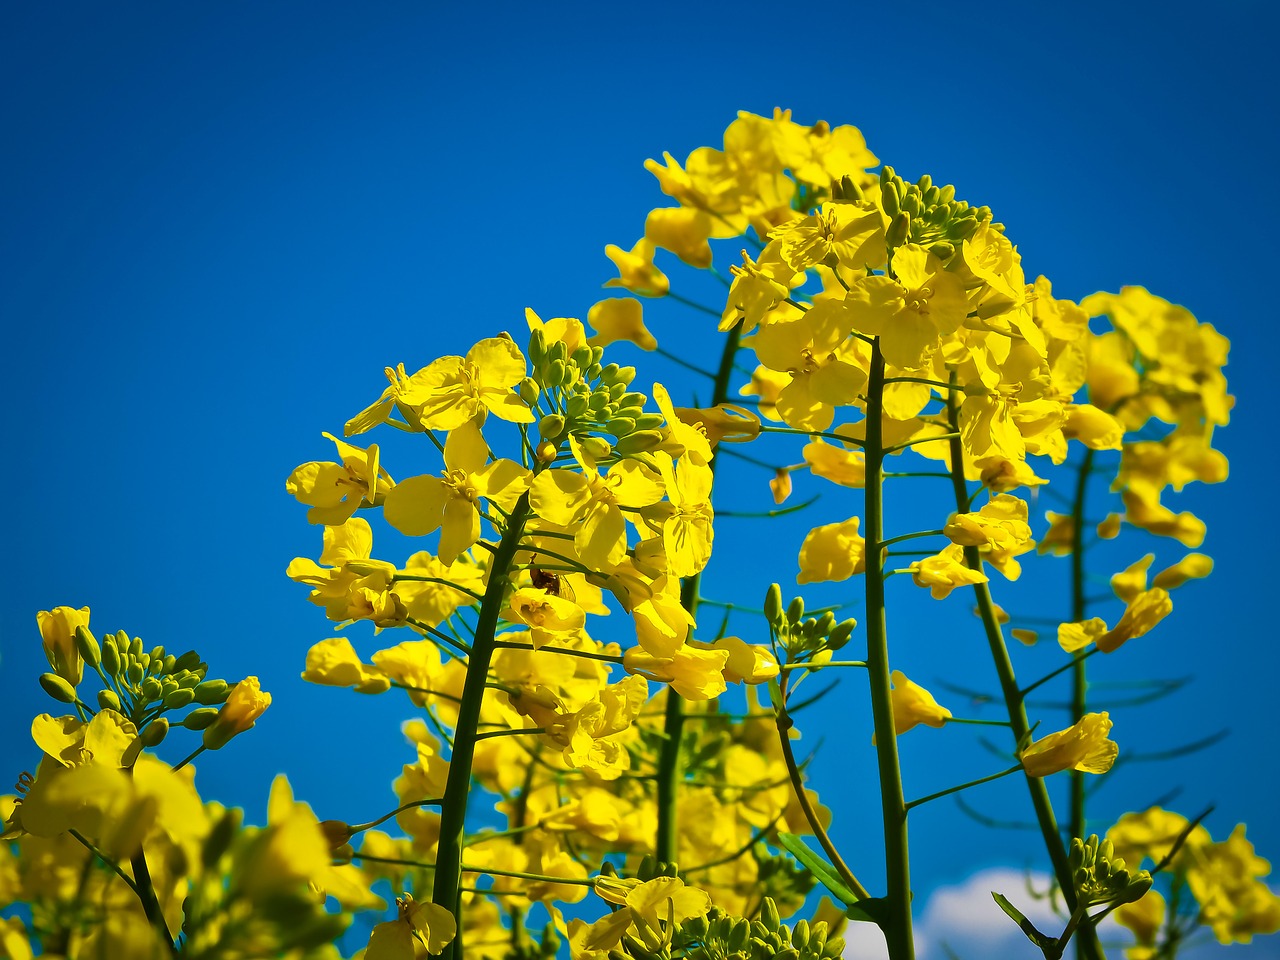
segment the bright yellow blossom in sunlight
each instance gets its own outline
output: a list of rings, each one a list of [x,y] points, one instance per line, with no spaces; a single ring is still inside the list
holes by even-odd
[[[352,687],[358,692],[367,693],[383,692],[390,687],[390,681],[376,670],[362,663],[351,644],[346,638],[335,637],[320,641],[309,650],[306,657],[306,669],[301,675],[303,680],[320,685]]]
[[[535,514],[547,522],[574,532],[574,545],[582,562],[594,570],[607,571],[621,562],[627,552],[626,523],[621,506],[636,510],[658,503],[664,495],[663,481],[660,474],[636,460],[619,460],[601,477],[593,462],[586,457],[576,439],[570,438],[570,444],[582,472],[560,469],[545,470],[534,479],[529,489],[529,504]]]
[[[1110,580],[1110,584],[1114,593],[1121,601],[1128,603],[1147,588],[1147,571],[1155,558],[1154,554],[1149,553],[1121,572],[1112,576]]]
[[[910,680],[902,671],[894,670],[891,674],[891,701],[896,735],[900,735],[921,724],[937,728],[943,727],[952,716],[951,710],[939,705],[929,691]]]
[[[1157,573],[1152,580],[1152,586],[1167,589],[1175,589],[1190,580],[1207,577],[1213,570],[1213,560],[1205,554],[1191,553],[1175,564]]]
[[[708,241],[713,230],[711,217],[701,211],[685,207],[653,209],[645,221],[645,240],[653,245],[670,251],[686,263],[697,268],[710,267],[712,260],[712,252]]]
[[[857,345],[847,339],[853,322],[844,301],[827,300],[813,305],[799,319],[763,326],[749,342],[763,366],[791,374],[791,382],[780,391],[775,403],[777,413],[789,427],[817,432],[828,430],[834,420],[836,407],[854,404],[866,383],[867,373],[860,363]]]
[[[624,667],[628,672],[662,683],[668,683],[676,693],[688,700],[705,700],[717,697],[728,688],[723,673],[730,656],[729,651],[720,649],[706,650],[687,645],[677,649],[668,657],[657,657],[638,647],[627,650],[624,655]]]
[[[1095,642],[1107,632],[1109,626],[1100,618],[1095,617],[1084,621],[1065,623],[1059,625],[1057,633],[1057,639],[1061,648],[1068,653],[1075,653]]]
[[[1112,842],[1115,854],[1136,867],[1148,860],[1154,865],[1162,862],[1171,851],[1175,842],[1187,831],[1190,821],[1182,815],[1154,806],[1142,812],[1125,813],[1107,832],[1105,838]],[[1209,832],[1203,825],[1197,825],[1188,833],[1171,865],[1174,870],[1186,869],[1190,858],[1197,849],[1212,842]]]
[[[480,340],[464,357],[450,356],[441,358],[409,377],[405,377],[403,365],[386,371],[391,384],[378,401],[348,422],[345,429],[346,436],[362,433],[387,420],[393,407],[399,409],[411,426],[419,429],[452,430],[486,411],[504,420],[519,423],[533,423],[534,415],[512,388],[526,376],[527,364],[523,354],[509,338],[498,337]]]
[[[1249,943],[1254,935],[1280,932],[1280,899],[1261,878],[1271,873],[1271,863],[1255,854],[1254,847],[1245,837],[1245,827],[1240,823],[1226,841],[1199,846],[1190,853],[1186,879],[1200,907],[1200,921],[1211,928],[1220,943]]]
[[[286,569],[290,579],[313,586],[310,602],[325,607],[328,618],[340,622],[366,618],[381,627],[402,623],[407,613],[404,602],[392,590],[395,568],[392,564],[371,559],[372,531],[368,521],[360,517],[353,517],[341,525],[325,526],[323,532],[324,545],[319,564],[308,558],[295,558]]]
[[[750,381],[739,389],[739,393],[744,396],[760,398],[756,409],[761,416],[771,420],[780,421],[781,417],[777,414],[776,407],[777,398],[783,388],[791,382],[791,375],[785,372],[774,371],[760,364],[752,373]]]
[[[945,599],[956,587],[989,581],[987,575],[979,570],[970,569],[964,559],[963,547],[953,543],[936,555],[912,562],[907,569],[917,586],[928,587],[934,599]]]
[[[286,482],[286,489],[302,503],[310,506],[308,521],[314,524],[342,524],[362,506],[376,506],[381,504],[386,493],[395,483],[379,462],[379,447],[375,444],[364,450],[339,440],[326,432],[324,437],[334,442],[342,462],[309,462],[296,468]]]
[[[1028,522],[1028,507],[1026,502],[1009,494],[994,494],[977,513],[953,514],[942,532],[956,545],[978,547],[983,560],[991,564],[1009,580],[1017,580],[1021,569],[1014,557],[1031,551],[1035,545]]]
[[[782,259],[779,245],[770,244],[754,262],[743,250],[743,266],[731,265],[730,272],[733,277],[726,304],[718,327],[723,333],[742,323],[742,334],[748,334],[758,326],[795,319],[801,315],[801,309],[789,303],[791,283],[798,279],[795,270]]]
[[[738,637],[728,636],[717,639],[707,646],[711,649],[722,650],[729,652],[729,657],[722,672],[727,682],[735,683],[760,684],[777,677],[781,670],[776,657],[770,649],[762,645],[746,643]]]
[[[674,464],[670,456],[660,452],[655,456],[664,480],[670,509],[662,523],[662,538],[668,574],[678,578],[693,576],[705,567],[710,558],[714,533],[711,494],[713,475],[710,468],[686,456]]]
[[[865,570],[865,540],[858,532],[862,518],[854,516],[842,522],[815,527],[807,534],[802,544],[799,555],[800,572],[797,576],[797,584],[819,582],[837,582],[845,580]]]
[[[1112,653],[1127,641],[1144,635],[1172,612],[1172,602],[1166,590],[1162,588],[1154,588],[1142,592],[1133,597],[1117,625],[1101,637],[1096,640],[1097,647],[1104,653]]]
[[[1125,960],[1154,960],[1157,956],[1156,944],[1158,935],[1165,921],[1167,903],[1158,890],[1150,889],[1137,901],[1122,904],[1115,911],[1115,921],[1129,930],[1134,936],[1136,944],[1125,949]]]
[[[442,477],[426,475],[407,478],[387,493],[383,514],[391,526],[408,536],[423,536],[441,528],[440,542],[436,553],[442,563],[451,564],[465,551],[474,545],[480,536],[479,499],[492,499],[508,510],[528,487],[532,476],[527,469],[508,459],[488,460],[489,450],[476,421],[468,421],[451,430],[444,446],[445,470]]]
[[[621,287],[641,296],[652,297],[662,297],[669,292],[669,280],[653,263],[655,245],[648,239],[640,238],[629,252],[613,244],[606,245],[605,254],[618,268],[620,276],[605,283],[605,287]]]
[[[231,738],[252,728],[258,719],[272,703],[271,694],[261,690],[258,678],[251,675],[235,685],[222,706],[214,723],[204,731],[202,742],[206,749],[216,750],[225,745]]]
[[[890,364],[905,369],[918,369],[939,345],[942,335],[955,332],[964,321],[969,309],[962,282],[955,274],[946,271],[936,255],[915,244],[906,244],[896,251],[892,265],[896,280],[886,276],[870,276],[857,279],[852,285],[845,302],[849,305],[853,329],[870,336],[878,336],[884,357]]]
[[[770,235],[770,240],[779,244],[781,257],[797,274],[820,264],[833,266],[837,263],[857,275],[863,275],[868,268],[877,269],[884,265],[886,255],[883,217],[877,206],[869,201],[859,203],[830,201],[823,204],[819,212],[801,216],[780,225]]]
[[[588,313],[588,323],[596,332],[587,342],[592,346],[607,346],[619,341],[629,341],[643,350],[651,351],[657,348],[657,340],[644,324],[642,304],[634,298],[610,298],[598,302],[591,307]]]
[[[1108,739],[1112,724],[1106,711],[1098,713],[1087,713],[1073,727],[1049,735],[1030,744],[1021,751],[1020,758],[1027,776],[1042,777],[1065,770],[1075,770],[1096,774],[1104,773],[1111,769],[1118,754],[1118,744]]]
[[[63,678],[74,687],[80,682],[83,670],[83,662],[77,646],[75,635],[77,627],[84,626],[87,630],[91,611],[87,606],[77,610],[67,606],[59,606],[50,611],[37,612],[37,623],[46,657],[54,673]]]
[[[551,593],[545,589],[528,587],[518,589],[511,595],[504,617],[510,621],[529,627],[531,642],[536,650],[548,642],[564,640],[577,636],[585,626],[585,611],[571,600]]]
[[[865,455],[859,450],[846,450],[818,439],[805,445],[802,452],[803,459],[813,475],[824,478],[842,486],[861,489],[865,483]]]

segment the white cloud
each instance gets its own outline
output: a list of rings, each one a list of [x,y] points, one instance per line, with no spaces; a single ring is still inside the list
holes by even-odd
[[[976,873],[959,885],[938,888],[928,899],[915,924],[917,960],[949,960],[948,949],[962,960],[995,956],[1034,957],[1039,953],[1026,939],[1016,924],[1000,909],[991,896],[992,890],[1004,894],[1040,929],[1047,933],[1058,932],[1063,924],[1046,899],[1035,899],[1028,890],[1028,881],[1035,891],[1046,891],[1050,884],[1049,876],[1010,868],[993,868]],[[882,960],[887,956],[883,936],[873,924],[851,923],[845,933],[847,944],[845,955],[850,960]]]
[[[980,871],[959,884],[936,889],[916,915],[915,932],[917,960],[986,960],[992,956],[1014,960],[1039,960],[1040,954],[992,899],[991,891],[1002,893],[1045,934],[1060,934],[1065,921],[1054,912],[1048,899],[1036,899],[1031,891],[1043,892],[1051,885],[1049,875],[1002,867]],[[1280,936],[1255,938],[1251,945],[1220,946],[1208,931],[1203,929],[1179,955],[1187,960],[1280,960]],[[871,923],[850,923],[845,932],[847,960],[886,960],[887,952],[881,930]],[[1100,928],[1104,943],[1131,942],[1128,933],[1108,919]]]

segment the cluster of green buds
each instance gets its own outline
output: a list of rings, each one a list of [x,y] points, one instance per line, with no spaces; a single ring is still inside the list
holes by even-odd
[[[756,920],[726,915],[716,907],[707,916],[690,919],[683,924],[677,943],[686,946],[690,960],[816,960],[834,960],[842,955],[845,945],[843,938],[830,936],[827,923],[823,920],[811,925],[803,918],[792,927],[781,923],[778,908],[771,898],[765,897]]]
[[[197,707],[183,718],[182,725],[191,730],[202,730],[213,724],[232,687],[223,679],[206,680],[208,666],[194,650],[175,657],[159,644],[146,650],[140,637],[132,638],[123,630],[105,636],[100,643],[87,626],[80,624],[74,630],[75,644],[82,662],[97,673],[104,687],[96,693],[97,708],[117,711],[137,726],[144,746],[154,747],[164,740],[169,728],[169,720],[161,714],[193,706]],[[39,678],[42,689],[58,702],[87,707],[74,685],[58,673],[45,673]]]
[[[1146,870],[1129,871],[1123,858],[1114,856],[1111,840],[1099,841],[1098,835],[1091,835],[1087,840],[1073,838],[1069,859],[1079,903],[1084,907],[1102,904],[1122,904],[1136,902],[1152,887],[1152,875]]]
[[[622,367],[613,363],[602,365],[603,347],[592,347],[584,344],[571,351],[563,340],[548,344],[541,328],[532,330],[528,351],[534,374],[519,386],[522,398],[532,406],[545,411],[538,424],[541,452],[548,444],[553,457],[568,437],[576,437],[589,455],[599,463],[615,455],[627,456],[656,448],[661,442],[662,414],[645,411],[646,395],[628,390],[635,375],[634,367]]]
[[[831,609],[813,611],[819,615],[806,618],[803,598],[795,597],[784,609],[780,585],[774,582],[768,589],[764,603],[764,612],[772,633],[787,652],[791,663],[806,659],[822,652],[839,650],[848,642],[857,623],[853,618],[838,622]]]
[[[891,222],[887,232],[887,242],[891,248],[913,243],[924,246],[945,262],[952,259],[962,240],[969,238],[980,225],[991,221],[991,209],[985,206],[973,207],[964,201],[956,199],[954,185],[937,186],[928,174],[924,175],[914,184],[904,181],[890,165],[881,168],[880,181],[881,206]],[[997,229],[1004,230],[1001,224],[992,224]]]

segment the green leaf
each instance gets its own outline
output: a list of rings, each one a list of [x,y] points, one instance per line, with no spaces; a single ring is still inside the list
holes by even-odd
[[[794,834],[779,832],[778,837],[779,845],[789,852],[805,867],[834,895],[848,907],[858,901],[858,897],[841,880],[832,866],[820,855],[808,847],[800,837]]]
[[[1048,936],[1040,932],[1009,900],[999,893],[992,892],[993,899],[1009,917],[1015,922],[1030,941],[1034,944],[1048,957],[1061,957],[1061,952],[1057,938]]]

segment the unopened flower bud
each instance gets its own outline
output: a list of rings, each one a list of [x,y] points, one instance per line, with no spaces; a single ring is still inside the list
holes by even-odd
[[[40,675],[39,682],[47,694],[57,701],[68,704],[76,703],[76,695],[74,687],[64,678],[55,673],[48,672]]]
[[[904,209],[895,216],[886,233],[886,243],[891,247],[900,247],[908,241],[911,220],[911,215]]]
[[[271,703],[271,695],[261,690],[257,677],[247,677],[231,689],[213,724],[204,731],[203,742],[206,749],[216,750],[225,745],[232,737],[251,728]]]
[[[204,705],[220,704],[225,700],[230,687],[226,680],[216,679],[202,682],[194,689],[194,701]]]
[[[100,709],[110,709],[119,712],[123,712],[122,705],[118,695],[114,691],[107,689],[98,690],[97,699]]]
[[[141,732],[140,737],[144,746],[153,748],[159,745],[166,737],[170,726],[168,719],[163,717],[158,717],[145,727]]]
[[[213,707],[200,707],[185,716],[182,722],[184,728],[195,731],[201,731],[207,729],[217,718],[219,710]]]
[[[96,638],[88,628],[86,624],[79,624],[75,630],[76,645],[82,659],[92,667],[97,667],[101,662],[101,648]]]

